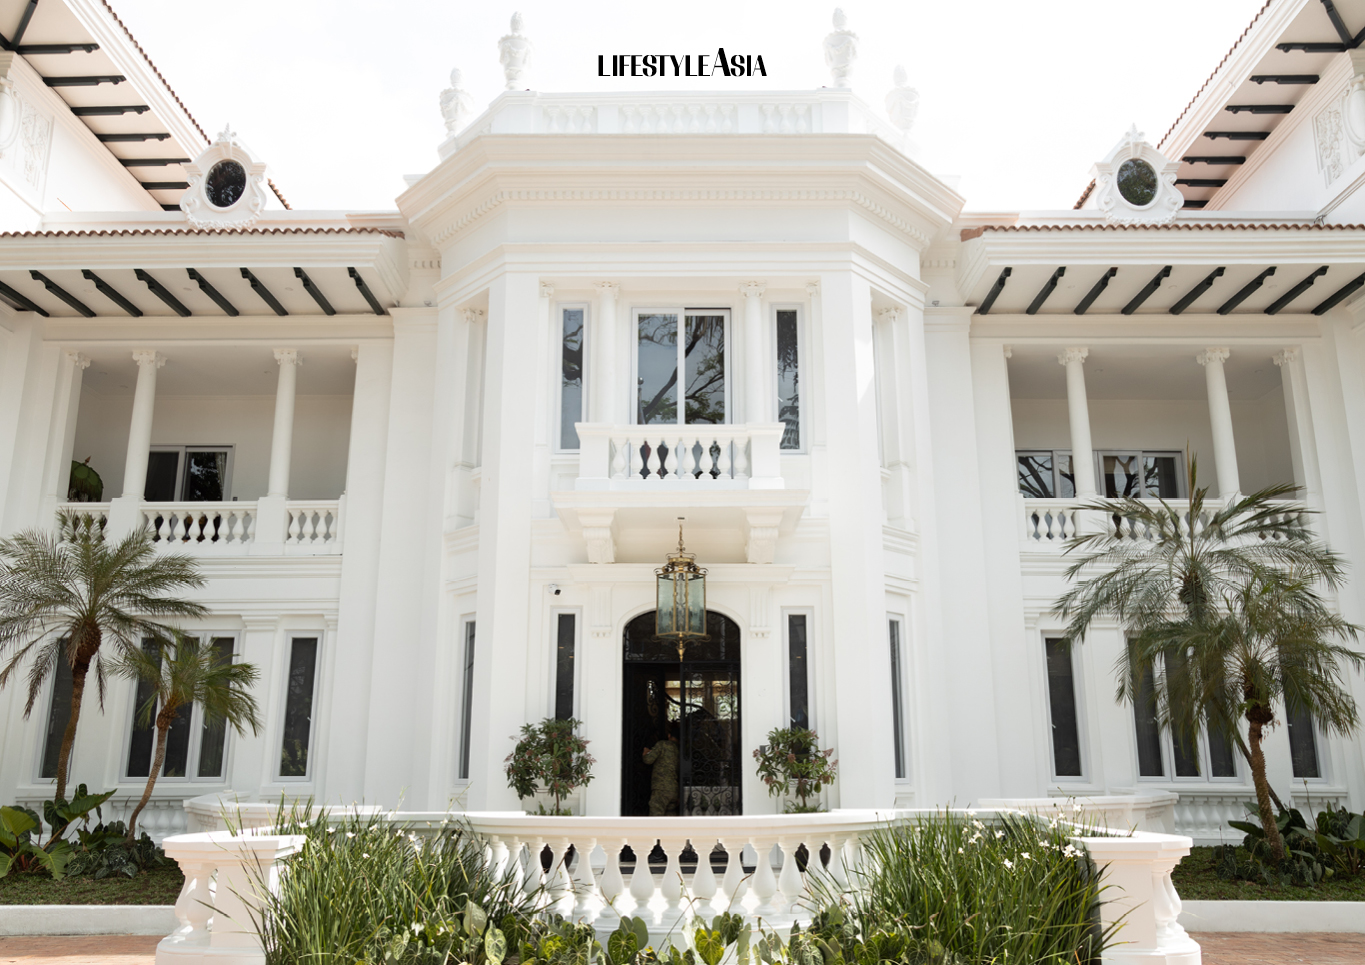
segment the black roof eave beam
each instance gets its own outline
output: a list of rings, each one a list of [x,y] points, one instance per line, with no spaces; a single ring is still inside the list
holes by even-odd
[[[1197,284],[1169,309],[1169,314],[1180,315],[1186,310],[1203,294],[1214,284],[1215,280],[1225,274],[1225,267],[1220,266]]]
[[[155,133],[150,132],[146,133],[130,133],[96,134],[97,139],[103,143],[128,143],[152,141],[166,141],[172,136],[168,133],[163,132]]]
[[[1276,270],[1275,265],[1265,269],[1216,310],[1219,315],[1228,315],[1247,298],[1261,288],[1267,278],[1274,274]]]
[[[132,317],[140,317],[145,313],[133,303],[92,271],[88,269],[82,269],[82,276],[87,280],[93,282],[98,290]]]
[[[139,182],[144,189],[149,191],[154,190],[184,190],[188,189],[189,185],[187,181],[160,181],[158,182]]]
[[[43,317],[50,317],[49,313],[26,296],[0,281],[0,294],[18,306],[20,311],[31,311]]]
[[[1362,287],[1365,287],[1365,274],[1361,274],[1343,286],[1321,303],[1311,310],[1311,314],[1319,316],[1324,314],[1353,294]]]
[[[1244,156],[1214,156],[1196,155],[1194,156],[1185,156],[1181,158],[1182,162],[1193,164],[1224,165],[1240,165],[1245,163],[1246,159]]]
[[[1111,279],[1117,275],[1118,267],[1111,267],[1103,274],[1077,306],[1072,310],[1075,315],[1083,315],[1093,303],[1106,289]]]
[[[1277,314],[1313,286],[1317,279],[1328,272],[1330,266],[1321,266],[1265,309],[1265,314],[1272,315]]]
[[[1212,140],[1225,139],[1232,141],[1263,141],[1269,137],[1269,132],[1241,131],[1205,131],[1203,136]]]
[[[1158,289],[1164,279],[1172,273],[1173,266],[1168,265],[1162,269],[1121,310],[1121,314],[1132,315]]]
[[[14,48],[15,52],[23,56],[42,55],[57,55],[81,52],[86,53],[92,53],[101,49],[97,43],[59,44],[39,44],[19,45]]]
[[[228,315],[232,317],[240,316],[240,311],[207,280],[195,268],[188,268],[187,272],[190,279],[196,282],[203,293]]]
[[[1294,105],[1227,105],[1224,109],[1232,114],[1247,113],[1254,115],[1284,115],[1292,112]]]
[[[121,164],[126,167],[154,167],[171,166],[189,163],[190,158],[119,158]]]
[[[358,289],[376,315],[385,315],[385,311],[355,267],[348,267],[348,273],[354,281]]]
[[[1252,75],[1248,80],[1259,85],[1266,83],[1273,83],[1279,85],[1310,85],[1319,83],[1319,75],[1313,74],[1265,74],[1263,75]]]
[[[1065,267],[1059,267],[1052,274],[1040,290],[1026,310],[1026,314],[1035,315],[1055,289],[1059,281],[1066,271]]]
[[[10,42],[12,46],[18,46],[26,32],[30,23],[36,8],[38,0],[28,0],[13,37]]]
[[[45,85],[51,87],[92,87],[106,84],[117,85],[125,82],[127,78],[123,75],[78,75],[76,76],[55,76],[43,78]]]
[[[1299,51],[1309,53],[1339,53],[1350,49],[1346,43],[1328,42],[1286,42],[1276,44],[1276,49],[1282,52],[1290,52]]]
[[[1182,206],[1183,208],[1196,209],[1201,209],[1207,206],[1208,202],[1207,199],[1185,199]]]
[[[295,275],[302,283],[305,289],[327,316],[335,315],[336,311],[313,280],[309,277],[303,268],[295,266],[294,271]]]
[[[144,114],[150,110],[149,105],[103,105],[99,106],[75,107],[71,108],[72,114],[79,117],[92,116],[116,116],[128,113]]]
[[[1005,287],[1007,280],[1012,273],[1012,267],[1005,267],[991,287],[982,303],[977,309],[977,313],[984,315],[988,313]]]
[[[253,290],[277,315],[282,316],[290,314],[264,284],[260,282],[248,268],[240,268],[241,274],[244,279],[248,280]]]
[[[1226,185],[1228,179],[1182,178],[1177,178],[1174,184],[1195,187],[1210,187],[1217,188]]]
[[[96,313],[78,299],[37,270],[30,270],[30,275],[33,279],[42,283],[47,290],[86,318],[94,317]]]
[[[1343,45],[1349,49],[1353,49],[1361,43],[1362,35],[1358,34],[1353,36],[1345,24],[1343,19],[1335,5],[1334,0],[1321,0],[1324,9],[1334,29],[1340,38]]]
[[[187,317],[191,315],[191,311],[166,288],[145,270],[138,268],[135,272],[135,276],[146,285],[149,290],[181,317]]]

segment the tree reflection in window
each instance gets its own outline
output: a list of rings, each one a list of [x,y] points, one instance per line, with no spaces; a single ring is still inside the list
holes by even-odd
[[[725,422],[725,315],[684,315],[685,339],[680,347],[678,339],[678,315],[672,312],[638,315],[637,386],[637,423],[642,424],[677,424],[679,420],[679,369],[681,364],[684,376],[682,413],[687,424],[720,424]]]
[[[580,308],[565,308],[562,313],[561,404],[561,420],[560,449],[571,450],[580,448],[575,423],[582,421],[583,413],[583,372],[584,310]]]

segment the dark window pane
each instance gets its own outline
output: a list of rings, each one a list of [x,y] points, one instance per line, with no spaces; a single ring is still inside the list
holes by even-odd
[[[185,777],[187,773],[187,765],[191,731],[191,720],[194,704],[187,704],[178,708],[175,718],[168,731],[162,773],[163,777]]]
[[[575,626],[576,620],[574,614],[559,614],[557,632],[555,718],[566,721],[574,716],[575,642]]]
[[[198,501],[221,502],[226,482],[227,451],[223,450],[216,451],[191,451],[186,453],[186,468],[182,499],[186,501]]]
[[[678,420],[677,314],[654,314],[638,316],[638,356],[637,423],[642,424],[676,424]]]
[[[1200,773],[1197,743],[1178,728],[1172,728],[1172,744],[1175,773],[1176,777],[1199,777]],[[1165,656],[1167,695],[1174,695],[1188,692],[1188,661],[1181,650],[1169,650]]]
[[[1072,464],[1072,456],[1068,453],[1059,453],[1054,457],[1058,468],[1058,478],[1059,482],[1057,496],[1061,498],[1073,498],[1076,494],[1074,472]]]
[[[721,424],[725,422],[725,315],[687,315],[686,320],[685,370],[686,376],[686,422],[690,424]]]
[[[1138,468],[1140,456],[1135,455],[1103,455],[1103,482],[1107,498],[1131,497],[1136,498],[1141,495],[1141,481]]]
[[[797,312],[791,309],[776,312],[778,419],[785,424],[781,444],[781,449],[799,449],[801,445],[800,433],[799,369]]]
[[[72,702],[73,678],[71,667],[62,655],[52,673],[53,687],[44,746],[41,775],[45,779],[56,779],[61,746],[70,715]]]
[[[305,777],[307,771],[318,645],[318,638],[294,638],[292,642],[283,728],[280,777]]]
[[[1287,726],[1290,744],[1293,773],[1294,778],[1317,778],[1321,777],[1312,717],[1308,710],[1296,701],[1289,701],[1286,710]]]
[[[1237,777],[1233,744],[1226,733],[1215,726],[1211,726],[1208,731],[1211,776],[1219,778],[1233,778]]]
[[[567,450],[579,449],[579,440],[574,424],[582,421],[583,411],[584,309],[563,309],[562,316],[561,386],[561,421],[560,448]]]
[[[144,491],[144,500],[149,501],[174,501],[180,454],[178,451],[154,451],[149,452],[147,476]]]
[[[1017,470],[1019,490],[1022,495],[1033,498],[1054,498],[1054,488],[1053,459],[1051,453],[1018,453],[1017,458]]]
[[[1146,497],[1170,499],[1178,496],[1178,477],[1176,469],[1177,457],[1173,455],[1149,455],[1143,456],[1144,488]]]
[[[462,780],[470,777],[470,762],[472,715],[472,700],[474,677],[475,643],[475,621],[469,621],[466,625],[465,653],[461,718],[461,739],[459,776]]]
[[[1082,776],[1075,694],[1073,661],[1068,641],[1064,639],[1049,639],[1045,641],[1055,776]]]
[[[905,776],[901,683],[900,620],[890,620],[889,627],[891,670],[891,693],[893,716],[893,740],[895,777],[902,780]]]
[[[1134,710],[1139,769],[1139,775],[1145,777],[1160,777],[1165,775],[1161,756],[1160,735],[1156,712],[1156,692],[1152,668],[1148,666],[1141,675]]]
[[[808,668],[807,649],[807,625],[806,616],[802,614],[793,614],[788,617],[789,680],[791,717],[790,722],[791,727],[809,728]]]
[[[202,778],[223,776],[227,722],[222,718],[210,719],[205,715],[201,732],[201,747],[196,776]],[[214,638],[212,645],[216,662],[220,664],[230,664],[233,658],[234,642],[233,638]]]
[[[131,734],[127,776],[145,778],[149,776],[155,741],[155,707],[146,726],[142,725],[142,710],[155,692],[154,684],[140,678],[137,683],[133,710],[134,716]],[[159,646],[148,638],[142,642],[143,650],[149,654],[159,654]]]

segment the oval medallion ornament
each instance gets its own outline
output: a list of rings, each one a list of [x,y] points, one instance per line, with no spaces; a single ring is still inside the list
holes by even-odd
[[[1132,158],[1122,162],[1117,174],[1117,186],[1124,200],[1136,207],[1142,207],[1151,203],[1157,195],[1158,185],[1157,175],[1153,167],[1144,160]]]
[[[246,186],[246,172],[241,164],[232,160],[225,160],[217,163],[210,170],[205,180],[205,194],[210,204],[221,209],[229,208],[241,198]]]

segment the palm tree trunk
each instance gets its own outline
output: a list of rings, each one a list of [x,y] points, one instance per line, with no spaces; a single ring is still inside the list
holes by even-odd
[[[142,797],[129,818],[126,839],[130,844],[135,840],[136,821],[151,797],[155,783],[164,764],[166,746],[169,728],[175,715],[167,716],[163,711],[156,720],[157,739],[154,759],[151,766],[147,783]]]
[[[68,776],[69,763],[81,710],[84,688],[90,660],[79,661],[72,667],[72,691],[70,712],[60,748],[57,766],[55,797],[64,800]]]
[[[1285,846],[1278,829],[1275,812],[1272,808],[1270,788],[1266,776],[1265,760],[1262,747],[1262,733],[1263,723],[1258,720],[1249,720],[1249,730],[1248,734],[1251,752],[1250,760],[1254,785],[1257,796],[1259,813],[1266,841],[1277,864],[1285,859]]]

